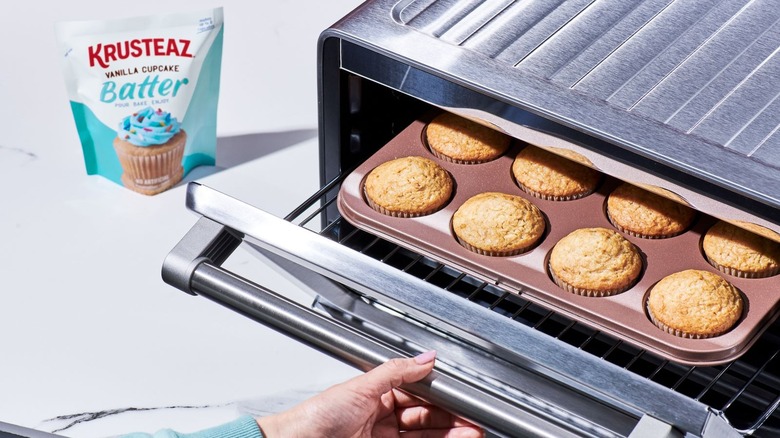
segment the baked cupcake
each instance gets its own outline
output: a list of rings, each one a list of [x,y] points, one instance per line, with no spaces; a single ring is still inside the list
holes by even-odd
[[[182,162],[187,136],[177,119],[161,109],[155,110],[150,107],[146,108],[123,119],[119,124],[113,145],[123,171],[121,178],[124,187],[146,195],[153,195],[171,188],[183,178]]]
[[[427,215],[439,210],[449,201],[453,190],[453,181],[451,175],[443,168],[432,160],[427,158],[416,156],[410,156],[392,160],[381,164],[369,172],[364,183],[364,193],[368,204],[375,210],[390,216],[407,218]]]
[[[463,203],[454,214],[452,220],[453,231],[459,243],[468,249],[482,255],[495,256],[509,256],[529,251],[539,240],[545,232],[545,220],[540,210],[531,202],[518,196],[494,192],[488,192],[475,195]]]
[[[477,164],[493,160],[504,154],[508,149],[511,143],[511,138],[502,133],[472,121],[450,113],[442,113],[433,119],[427,126],[425,130],[425,137],[427,145],[435,156],[446,161],[462,164]]]
[[[780,273],[780,244],[774,241],[724,221],[719,221],[706,232],[702,241],[702,249],[706,258],[710,264],[722,272],[733,276],[745,278],[760,278],[772,276]]]
[[[663,330],[674,335],[687,338],[707,338],[720,335],[731,329],[741,317],[744,305],[742,296],[734,286],[718,275],[707,271],[691,269],[672,274],[662,279],[651,288],[647,301],[648,315],[654,324]]]
[[[763,226],[758,225],[754,223],[740,220],[733,220],[729,222],[741,228],[745,229],[761,236],[774,241],[780,244],[780,233],[774,231],[767,228]]]
[[[563,289],[579,295],[601,297],[617,294],[630,288],[639,278],[642,268],[642,260],[637,248],[616,231],[598,227],[577,229],[557,242],[550,253],[549,262],[549,271],[554,282]]]
[[[531,195],[547,200],[562,201],[578,199],[588,195],[595,190],[601,178],[601,172],[559,155],[534,146],[529,145],[521,150],[516,156],[512,166],[512,173],[520,188]]]
[[[607,199],[607,214],[609,221],[619,230],[632,236],[653,239],[673,237],[682,233],[690,226],[695,217],[695,210],[669,199],[628,183],[623,183],[610,193]]]

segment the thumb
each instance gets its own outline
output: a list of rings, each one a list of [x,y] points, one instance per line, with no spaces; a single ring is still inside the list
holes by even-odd
[[[398,387],[406,383],[416,382],[423,379],[433,370],[436,353],[435,351],[429,351],[412,358],[394,358],[368,372],[352,380],[354,387],[367,395],[371,397],[378,397],[394,388]]]

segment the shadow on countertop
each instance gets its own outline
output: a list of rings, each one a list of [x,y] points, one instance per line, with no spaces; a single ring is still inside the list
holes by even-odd
[[[259,133],[217,138],[216,167],[223,169],[227,169],[278,151],[317,136],[317,129],[303,129],[268,133]]]
[[[177,186],[214,174],[279,151],[291,146],[316,137],[318,133],[317,129],[301,129],[287,131],[249,134],[234,136],[217,137],[217,141],[215,166],[200,166],[191,170]]]

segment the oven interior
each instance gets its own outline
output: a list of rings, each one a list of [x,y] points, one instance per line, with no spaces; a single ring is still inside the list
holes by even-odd
[[[542,306],[522,290],[509,291],[412,249],[360,229],[339,214],[338,192],[353,171],[406,128],[432,111],[446,110],[479,118],[529,142],[523,135],[537,133],[563,140],[609,165],[609,176],[630,181],[636,176],[666,183],[706,202],[700,211],[713,214],[713,206],[748,216],[778,229],[778,206],[740,193],[745,187],[720,183],[701,172],[689,172],[614,140],[603,127],[617,111],[576,93],[553,103],[559,111],[578,110],[583,101],[605,111],[587,114],[598,126],[580,126],[571,117],[555,117],[532,104],[547,96],[536,87],[543,83],[514,69],[492,69],[500,75],[478,75],[493,65],[469,50],[445,53],[445,47],[392,24],[379,25],[379,17],[387,18],[388,1],[366,2],[365,16],[356,13],[322,34],[318,48],[319,132],[321,188],[282,220],[192,182],[188,187],[187,207],[204,216],[163,262],[163,280],[188,293],[202,295],[365,370],[393,356],[413,354],[421,346],[453,347],[436,363],[448,390],[466,382],[463,394],[489,394],[494,405],[482,409],[481,399],[455,396],[428,399],[445,401],[462,413],[466,402],[474,414],[501,421],[502,431],[518,430],[506,412],[524,414],[533,409],[550,424],[561,428],[561,435],[540,428],[535,436],[737,436],[780,437],[780,358],[780,322],[773,322],[751,348],[732,362],[715,366],[687,365],[669,360]],[[312,280],[323,291],[315,302],[317,312],[281,311],[274,294],[218,267],[242,241],[295,278]],[[667,128],[630,117],[628,136],[674,134]],[[654,415],[680,430],[669,434],[634,435]],[[345,335],[334,336],[311,322],[325,314],[339,324],[322,323]],[[353,344],[370,338],[386,353],[378,354]],[[773,194],[775,172],[762,187]],[[378,326],[372,318],[381,313],[386,324]],[[319,341],[312,331],[338,345]],[[399,6],[421,3],[404,0]]]
[[[295,224],[318,231],[321,235],[405,273],[437,286],[455,296],[478,304],[516,323],[530,327],[568,345],[704,404],[725,415],[731,425],[743,434],[758,437],[780,436],[780,362],[780,322],[775,322],[748,352],[735,361],[720,366],[689,366],[663,359],[563,316],[525,299],[522,294],[510,293],[449,266],[356,228],[340,216],[335,204],[340,183],[352,169],[395,136],[410,123],[436,106],[412,96],[347,71],[340,65],[324,66],[321,72],[321,160],[322,189],[284,218]],[[680,184],[706,190],[711,197],[726,199],[758,215],[772,215],[772,210],[747,199],[739,199],[692,176],[653,164],[594,138],[590,138],[531,113],[514,108],[512,117],[536,128],[557,133],[598,148],[602,152]],[[336,41],[324,44],[323,64],[338,62],[340,56],[327,56],[327,50],[343,50]]]

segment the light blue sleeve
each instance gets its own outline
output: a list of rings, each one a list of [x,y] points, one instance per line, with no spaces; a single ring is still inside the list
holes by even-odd
[[[244,415],[233,421],[211,428],[191,433],[181,433],[168,429],[163,429],[158,431],[153,434],[137,432],[123,435],[119,438],[264,438],[256,421],[252,416]]]

